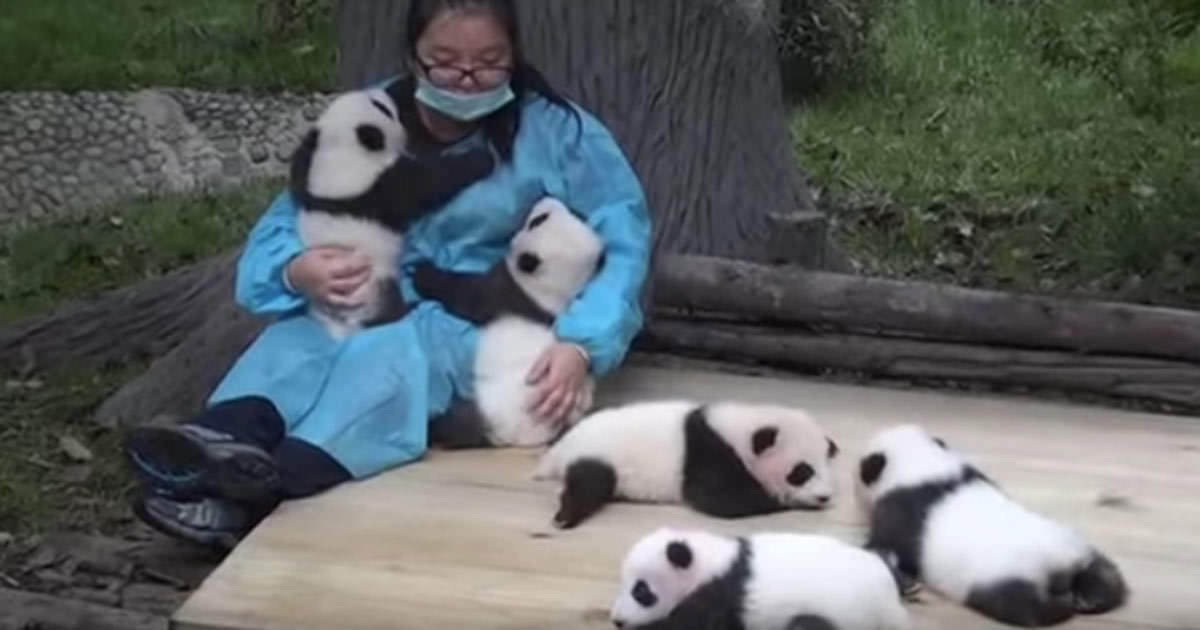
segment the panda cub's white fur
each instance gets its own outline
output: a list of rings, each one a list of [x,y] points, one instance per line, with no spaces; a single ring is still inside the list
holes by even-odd
[[[1068,618],[1075,612],[1103,612],[1123,603],[1126,589],[1116,567],[1072,530],[1017,503],[943,441],[915,425],[902,425],[883,430],[871,438],[860,464],[856,493],[859,501],[871,514],[871,529],[867,545],[891,556],[901,571],[915,577],[943,595],[997,620],[1024,626],[1052,625]]]
[[[796,508],[823,509],[830,506],[838,488],[832,462],[839,448],[804,410],[773,404],[721,400],[704,404],[688,400],[663,400],[638,402],[595,411],[570,429],[543,455],[535,471],[534,479],[563,479],[559,511],[554,520],[561,527],[573,527],[613,499],[624,499],[639,502],[682,502],[705,514],[733,518]]]
[[[332,100],[313,125],[318,138],[303,185],[309,195],[323,199],[340,200],[353,199],[368,192],[406,151],[407,133],[396,117],[394,102],[385,91],[378,89],[350,91],[339,95]],[[380,315],[385,310],[387,296],[379,288],[396,279],[403,242],[402,235],[374,220],[353,214],[328,212],[299,205],[297,227],[300,239],[308,248],[331,245],[349,248],[364,256],[369,264],[369,277],[347,300],[360,303],[358,307],[334,307],[314,301],[309,304],[309,313],[320,322],[334,338],[342,338]],[[368,124],[381,131],[382,147],[377,150],[369,150],[363,145],[357,129]]]
[[[769,531],[734,537],[701,530],[661,527],[634,542],[622,562],[618,594],[610,609],[610,617],[617,628],[654,628],[659,630],[722,627],[739,627],[748,630],[908,630],[912,626],[893,575],[878,555],[828,536]]]
[[[520,316],[502,315],[480,329],[474,368],[476,401],[485,420],[488,436],[494,445],[527,447],[547,444],[560,431],[547,423],[537,422],[526,407],[534,389],[525,378],[544,351],[558,340],[551,327]],[[529,212],[530,221],[538,220],[536,227],[521,229],[511,241],[504,263],[518,287],[544,311],[555,316],[561,314],[594,274],[604,249],[603,241],[586,223],[576,216],[558,199],[546,197],[537,202]],[[565,422],[567,426],[574,424],[593,405],[594,379],[589,374],[582,384],[574,405]],[[521,268],[521,255],[536,257],[538,264],[532,272]]]

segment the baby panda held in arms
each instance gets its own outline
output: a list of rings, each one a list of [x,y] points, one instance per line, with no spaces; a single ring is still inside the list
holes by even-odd
[[[571,428],[544,454],[534,474],[534,479],[563,479],[555,525],[562,528],[572,528],[617,498],[640,502],[682,502],[702,513],[727,518],[750,516],[797,508],[822,509],[830,505],[837,489],[832,462],[840,449],[805,411],[778,405],[728,401],[701,403],[682,399],[638,402],[596,411]]]
[[[662,527],[639,539],[627,553],[622,563],[618,594],[609,615],[616,628],[647,630],[910,630],[911,623],[892,574],[878,555],[828,536],[766,531],[734,537],[699,530],[684,530]]]
[[[493,170],[494,158],[485,148],[458,154],[415,156],[409,149],[409,136],[399,117],[395,101],[386,90],[373,88],[346,92],[335,96],[303,138],[291,159],[289,190],[297,206],[297,231],[306,248],[333,245],[354,250],[368,258],[370,271],[367,281],[341,305],[310,301],[309,312],[335,338],[341,338],[361,328],[399,319],[406,310],[397,277],[404,232],[414,222]]]
[[[539,358],[556,341],[553,322],[578,295],[600,266],[604,248],[600,236],[556,198],[546,197],[534,204],[521,228],[511,240],[506,255],[485,273],[448,272],[423,261],[413,271],[413,285],[419,294],[441,302],[447,311],[480,327],[473,373],[475,401],[455,398],[448,411],[430,422],[430,442],[449,449],[494,446],[535,447],[549,443],[566,427],[578,420],[593,404],[594,379],[586,377],[573,408],[562,425],[538,421],[527,407],[534,389],[525,379]]]
[[[1084,541],[1075,531],[1028,509],[1009,497],[992,481],[939,438],[914,425],[898,425],[873,435],[859,464],[856,494],[870,516],[867,546],[893,562],[898,571],[925,584],[942,595],[996,621],[1023,627],[1051,626],[1066,621],[1076,614],[1101,614],[1123,606],[1129,592],[1121,573],[1110,559]]]

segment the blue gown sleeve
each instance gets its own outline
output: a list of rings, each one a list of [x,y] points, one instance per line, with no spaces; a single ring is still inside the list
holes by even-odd
[[[284,283],[283,272],[284,266],[304,249],[296,228],[296,210],[290,194],[285,190],[276,197],[250,231],[238,261],[235,284],[235,299],[238,304],[255,314],[262,314],[286,312],[302,306],[307,299],[301,294],[290,290]]]
[[[596,375],[607,374],[619,365],[643,323],[640,294],[647,275],[651,245],[651,217],[643,189],[632,168],[610,132],[597,120],[584,111],[580,111],[583,124],[577,140],[575,122],[570,118],[555,136],[563,145],[559,159],[565,193],[562,201],[583,217],[605,244],[604,264],[578,296],[556,320],[555,333],[560,340],[576,343],[584,348],[590,357],[590,371]]]

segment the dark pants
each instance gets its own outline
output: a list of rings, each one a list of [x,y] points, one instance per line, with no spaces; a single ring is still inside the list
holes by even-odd
[[[351,475],[342,465],[316,446],[294,438],[284,436],[284,422],[273,404],[264,397],[247,397],[221,402],[207,409],[188,423],[233,435],[239,441],[255,445],[270,453],[279,472],[281,484],[280,496],[274,501],[310,496],[351,479]]]

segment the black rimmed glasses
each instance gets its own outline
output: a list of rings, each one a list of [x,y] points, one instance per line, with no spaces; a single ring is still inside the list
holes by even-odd
[[[450,65],[429,64],[419,60],[418,63],[430,81],[440,87],[455,87],[459,85],[464,77],[471,77],[475,84],[482,88],[489,88],[498,86],[508,80],[512,74],[512,68],[506,65],[502,66],[487,66],[468,69]]]

